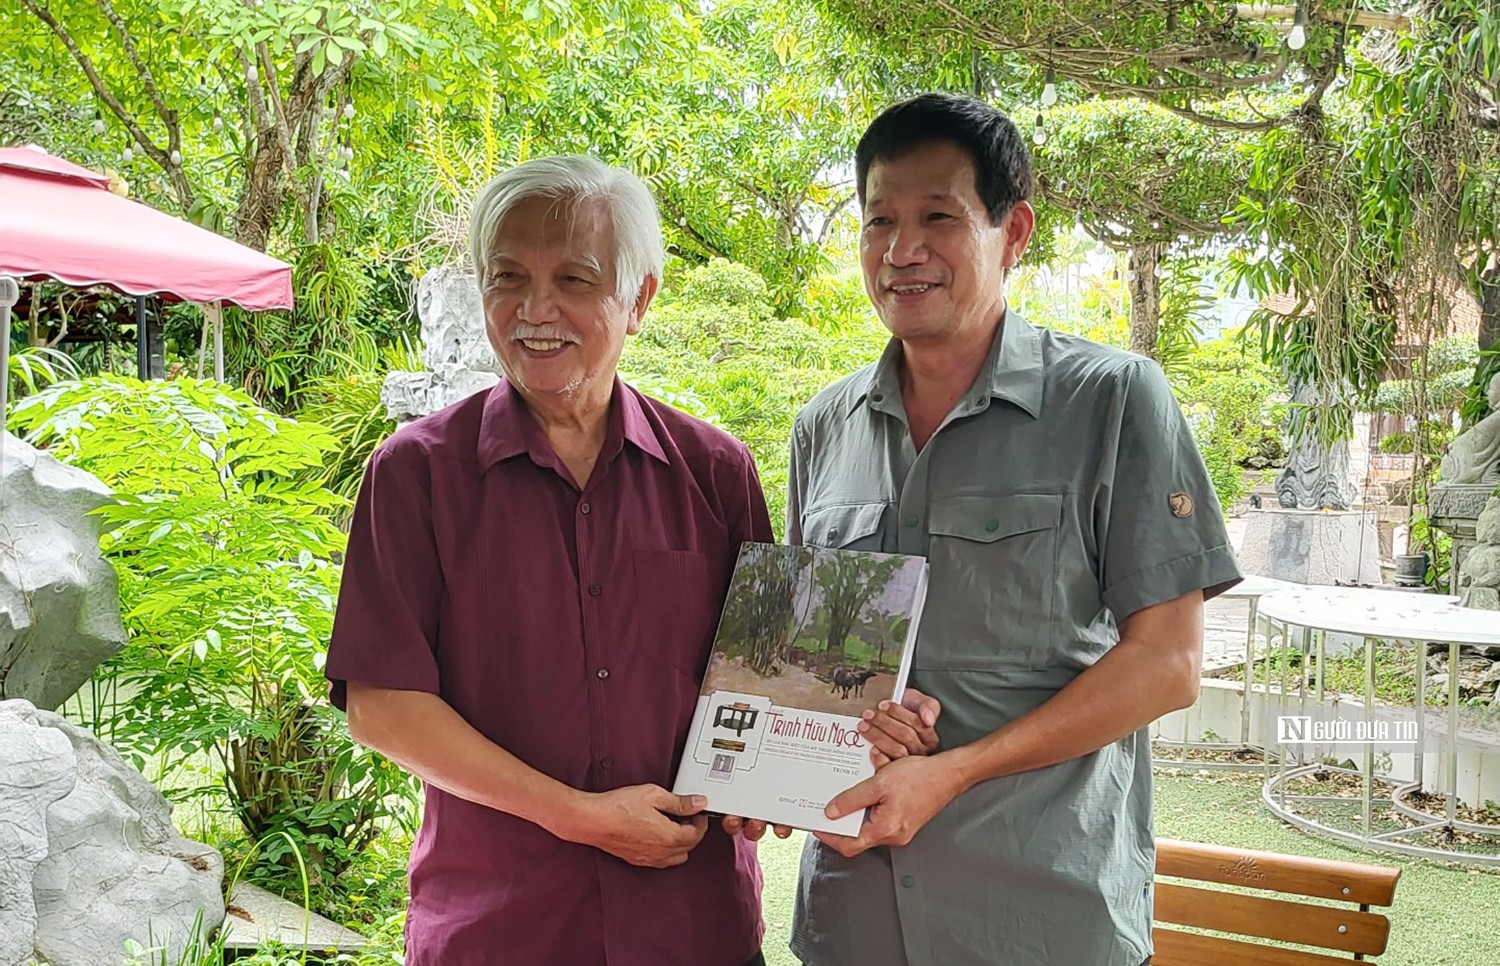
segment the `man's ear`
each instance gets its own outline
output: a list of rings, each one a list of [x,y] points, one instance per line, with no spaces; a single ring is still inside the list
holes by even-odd
[[[627,334],[632,335],[637,334],[640,330],[644,316],[659,288],[659,280],[653,275],[648,275],[643,280],[632,308],[631,318],[627,330]]]
[[[1036,212],[1028,202],[1020,200],[1007,215],[1007,233],[1004,251],[1002,255],[1002,263],[1005,268],[1010,268],[1018,264],[1033,234],[1036,223]]]

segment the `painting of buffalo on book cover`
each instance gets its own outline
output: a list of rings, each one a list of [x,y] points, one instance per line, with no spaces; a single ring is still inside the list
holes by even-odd
[[[805,829],[857,834],[863,814],[828,821],[822,810],[835,795],[874,773],[868,746],[856,728],[863,711],[903,692],[927,587],[927,561],[920,557],[746,542],[742,548],[731,581],[673,791],[708,796],[710,811],[759,819]]]

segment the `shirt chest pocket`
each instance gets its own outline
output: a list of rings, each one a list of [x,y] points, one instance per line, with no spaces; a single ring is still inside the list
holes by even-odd
[[[931,579],[920,644],[913,656],[917,667],[956,669],[1039,668],[1051,664],[1054,630],[1053,614],[1063,497],[1059,494],[1014,494],[1010,495],[964,495],[933,502],[929,522]]]
[[[879,552],[883,550],[884,519],[889,504],[879,502],[835,505],[809,511],[803,518],[803,541],[806,545],[827,548]]]
[[[723,574],[716,573],[707,554],[689,551],[665,550],[635,550],[633,556],[636,606],[632,610],[640,652],[654,660],[666,663],[699,680],[704,671],[727,583]]]

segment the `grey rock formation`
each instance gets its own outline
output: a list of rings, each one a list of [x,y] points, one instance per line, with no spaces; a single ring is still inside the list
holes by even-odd
[[[35,926],[18,945],[14,932],[2,948],[7,956],[24,944],[20,959],[0,958],[0,966],[25,963],[33,956],[55,966],[111,966],[125,962],[127,940],[165,951],[167,962],[178,962],[196,924],[206,936],[221,924],[225,909],[222,895],[223,861],[215,850],[183,838],[171,823],[171,805],[145,778],[90,732],[21,700],[0,702],[0,761],[19,756],[11,749],[43,750],[56,768],[43,772],[34,760],[29,767],[34,775],[47,778],[44,792],[7,780],[0,783],[0,824],[36,830],[45,815],[45,851],[39,859],[0,865],[0,894],[15,905],[0,900],[0,920],[33,921]],[[36,856],[35,837],[28,855]]]
[[[390,372],[382,388],[382,403],[386,406],[388,417],[401,423],[434,412],[499,382],[501,367],[487,339],[481,301],[474,274],[454,267],[440,267],[427,272],[418,282],[417,307],[423,344],[422,357],[427,372]]]
[[[39,707],[55,708],[84,684],[97,666],[121,648],[125,641],[114,569],[101,555],[99,547],[100,523],[88,513],[109,501],[112,492],[89,473],[65,465],[8,433],[0,450],[0,698],[25,698]]]
[[[67,737],[58,731],[37,727],[18,713],[21,702],[0,703],[0,813],[5,834],[0,836],[0,966],[20,966],[34,956],[37,915],[31,887],[36,869],[48,855],[47,815],[49,807],[72,791],[77,761]]]

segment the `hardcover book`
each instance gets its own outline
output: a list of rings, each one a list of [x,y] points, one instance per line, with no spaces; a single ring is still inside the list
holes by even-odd
[[[904,692],[928,581],[928,563],[921,557],[746,542],[739,553],[673,791],[707,796],[711,812],[762,820],[808,830],[858,835],[863,811],[830,822],[823,809],[836,795],[875,773],[868,744],[856,727],[863,711]]]

